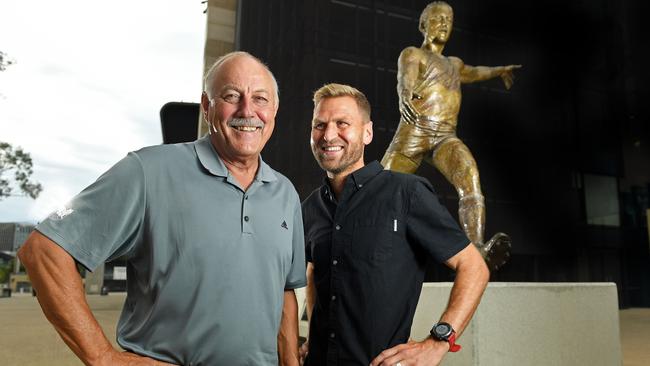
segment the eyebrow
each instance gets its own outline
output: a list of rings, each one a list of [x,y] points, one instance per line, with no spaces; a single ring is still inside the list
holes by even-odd
[[[241,92],[241,89],[232,84],[226,84],[220,89],[220,93],[221,92],[228,90],[234,90],[240,92]]]
[[[243,93],[243,89],[232,84],[226,84],[221,88],[221,92],[225,91],[226,90],[232,90],[236,91],[240,93]],[[253,89],[252,93],[263,93],[270,94],[270,92],[265,88],[259,88],[254,90]]]
[[[351,117],[349,114],[345,113],[340,115],[335,115],[334,118],[331,118],[332,121],[337,122],[342,121],[346,122],[350,121]],[[317,118],[313,118],[312,120],[312,124],[315,123],[327,123],[327,121],[321,120]]]

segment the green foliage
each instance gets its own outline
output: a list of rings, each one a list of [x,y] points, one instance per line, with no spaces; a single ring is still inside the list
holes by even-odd
[[[33,164],[30,154],[25,151],[21,147],[13,148],[11,144],[0,141],[0,200],[6,197],[14,195],[15,186],[21,190],[23,195],[27,195],[35,200],[43,189],[42,185],[29,179],[33,173],[32,168]],[[13,171],[13,182],[9,178],[5,178],[5,173],[9,174]]]
[[[0,264],[0,284],[7,283],[9,282],[9,276],[13,269],[13,260],[5,264]]]

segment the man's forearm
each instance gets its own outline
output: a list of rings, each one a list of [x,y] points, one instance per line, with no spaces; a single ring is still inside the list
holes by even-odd
[[[489,271],[484,261],[474,246],[470,244],[464,251],[462,260],[457,263],[456,268],[456,277],[451,292],[448,305],[445,311],[441,317],[441,320],[451,324],[459,336],[466,327],[479,304],[483,293],[489,280]]]
[[[79,358],[86,364],[97,364],[105,353],[115,351],[92,314],[86,301],[81,280],[72,257],[56,244],[38,232],[33,232],[18,254],[27,271],[33,286],[37,293],[38,300],[46,317],[53,325],[64,341]]]
[[[280,327],[278,334],[278,354],[280,365],[285,366],[296,366],[299,364],[298,345],[298,309],[296,297],[293,290],[286,290],[284,293],[284,302]]]

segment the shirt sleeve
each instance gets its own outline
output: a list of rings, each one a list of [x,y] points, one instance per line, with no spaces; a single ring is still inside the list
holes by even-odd
[[[132,251],[141,240],[140,230],[143,222],[145,206],[145,180],[141,162],[135,153],[130,153],[75,197],[66,206],[51,214],[36,227],[38,231],[55,242],[86,268],[92,271],[104,262],[127,254]]]
[[[430,183],[424,179],[418,178],[412,181],[409,198],[409,204],[407,222],[407,235],[412,238],[428,253],[438,262],[444,262],[465,248],[470,242],[455,220],[440,202]]]
[[[296,196],[294,211],[293,224],[293,232],[292,241],[293,251],[292,266],[285,285],[285,289],[292,289],[304,287],[307,283],[306,276],[305,249],[303,224],[301,207],[299,201]]]

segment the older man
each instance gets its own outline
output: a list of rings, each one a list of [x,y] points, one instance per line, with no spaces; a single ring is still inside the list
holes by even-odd
[[[455,339],[465,328],[477,306],[488,280],[489,272],[477,248],[473,246],[445,208],[439,202],[430,184],[421,177],[384,170],[377,161],[364,165],[364,148],[372,141],[373,133],[369,104],[362,92],[347,85],[329,84],[315,92],[311,139],[311,148],[318,163],[327,174],[324,184],[303,201],[308,279],[307,296],[310,327],[306,365],[312,366],[329,365],[349,366],[356,365],[388,366],[399,365],[437,365],[448,350],[458,351]],[[426,264],[429,258],[442,262],[457,272],[447,308],[432,329],[430,337],[420,342],[407,342],[423,281]]]
[[[276,81],[270,71],[259,60],[244,52],[235,52],[220,58],[206,74],[201,106],[211,134],[192,143],[149,147],[130,153],[62,209],[37,226],[19,254],[28,271],[45,314],[67,344],[84,363],[95,365],[153,365],[167,363],[187,365],[260,365],[297,365],[297,306],[293,289],[305,285],[304,242],[299,198],[290,182],[263,162],[259,154],[272,133],[279,101]],[[118,326],[117,342],[127,353],[112,348],[86,304],[75,261],[91,270],[110,258],[127,257],[128,294]]]

